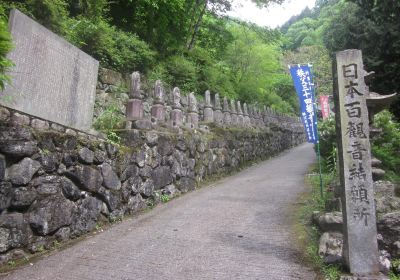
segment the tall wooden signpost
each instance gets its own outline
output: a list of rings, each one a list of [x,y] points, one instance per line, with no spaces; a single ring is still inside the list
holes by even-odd
[[[376,219],[374,199],[373,183],[371,169],[371,157],[369,137],[369,128],[368,113],[366,103],[367,88],[364,79],[365,72],[363,68],[362,54],[360,50],[348,50],[336,53],[337,67],[337,76],[338,80],[335,100],[337,111],[336,117],[340,166],[344,226],[343,230],[344,236],[344,249],[343,254],[345,262],[352,274],[361,276],[366,275],[370,276],[379,274]]]

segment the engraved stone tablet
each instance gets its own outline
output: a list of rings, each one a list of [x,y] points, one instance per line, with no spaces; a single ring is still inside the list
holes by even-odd
[[[16,65],[10,70],[11,84],[7,85],[3,93],[11,98],[10,102],[0,101],[2,105],[48,120],[67,126],[81,130],[89,130],[92,123],[98,68],[99,62],[17,10],[13,10],[10,15],[9,25],[15,47],[8,57]]]
[[[343,257],[352,274],[373,275],[379,272],[376,219],[375,212],[374,192],[371,169],[371,157],[369,137],[368,114],[366,103],[366,89],[361,50],[347,50],[336,53],[338,81],[337,85],[338,91],[335,95],[335,107],[339,109],[336,115],[341,182],[342,190],[344,250]]]

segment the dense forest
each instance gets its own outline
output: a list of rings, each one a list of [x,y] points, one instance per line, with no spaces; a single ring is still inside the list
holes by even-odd
[[[290,63],[310,63],[314,65],[315,80],[318,94],[332,94],[331,60],[335,51],[348,48],[359,48],[363,50],[367,68],[377,73],[372,89],[384,93],[390,93],[399,89],[400,81],[398,73],[400,54],[400,3],[395,0],[384,1],[364,0],[317,0],[315,8],[306,9],[278,29],[273,30],[227,17],[225,13],[231,9],[232,0],[112,0],[22,0],[16,1],[2,0],[0,34],[0,74],[11,63],[3,58],[10,47],[6,26],[7,15],[12,7],[19,9],[99,60],[102,66],[121,72],[141,71],[149,84],[160,78],[167,86],[178,86],[185,92],[194,91],[200,95],[207,89],[238,100],[268,105],[278,111],[293,114],[297,113],[297,100],[287,68]],[[284,0],[252,0],[261,6],[275,3],[280,4]],[[5,76],[1,76],[0,81],[4,81]]]

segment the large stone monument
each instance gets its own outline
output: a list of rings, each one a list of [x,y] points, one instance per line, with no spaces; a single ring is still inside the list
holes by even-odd
[[[341,184],[341,196],[343,212],[343,227],[344,242],[343,255],[345,262],[351,273],[357,276],[370,276],[379,274],[376,218],[373,185],[371,167],[371,155],[369,137],[369,125],[366,101],[367,90],[364,78],[362,55],[360,50],[347,50],[336,53],[337,67],[337,91],[335,95],[335,106],[337,110],[336,116]]]
[[[0,99],[0,103],[5,106],[47,120],[66,126],[85,131],[91,129],[99,62],[88,55],[17,10],[12,10],[10,15],[9,26],[15,47],[7,57],[16,65],[9,72],[12,82],[6,86],[2,95],[9,96],[9,102]]]

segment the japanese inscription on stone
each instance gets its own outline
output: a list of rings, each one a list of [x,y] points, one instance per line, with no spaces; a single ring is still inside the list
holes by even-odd
[[[16,65],[9,72],[12,83],[6,86],[3,94],[10,97],[10,102],[0,101],[5,106],[48,120],[67,126],[82,130],[90,129],[92,120],[98,69],[99,62],[17,10],[13,10],[10,15],[9,25],[15,47],[8,57]]]
[[[363,74],[362,52],[358,50],[347,50],[336,54],[337,61],[338,91],[336,98],[336,107],[340,109],[337,118],[340,128],[338,142],[341,173],[342,197],[344,224],[344,258],[352,273],[371,274],[379,271],[378,262],[377,235],[371,166],[368,113],[366,103],[366,87]]]

